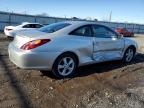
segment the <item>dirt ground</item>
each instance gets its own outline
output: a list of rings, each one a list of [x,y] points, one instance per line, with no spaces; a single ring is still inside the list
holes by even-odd
[[[108,62],[81,67],[78,69],[76,74],[73,78],[63,79],[59,80],[54,78],[50,72],[41,73],[41,72],[34,70],[25,70],[17,68],[14,64],[9,61],[7,50],[7,47],[10,41],[10,40],[6,39],[3,34],[0,34],[0,108],[144,108],[144,56],[143,52],[144,44],[144,35],[138,35],[132,39],[136,40],[139,44],[139,53],[131,64],[122,64],[121,61]]]

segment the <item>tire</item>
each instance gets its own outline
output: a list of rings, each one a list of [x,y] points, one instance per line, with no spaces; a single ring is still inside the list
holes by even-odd
[[[13,37],[7,36],[5,36],[9,39],[13,39]]]
[[[133,37],[134,37],[134,34],[130,35]]]
[[[134,59],[135,53],[136,52],[134,47],[131,47],[127,48],[127,49],[124,54],[123,59],[124,64],[125,63],[129,63]]]
[[[74,74],[77,67],[77,60],[75,56],[71,54],[67,53],[60,55],[56,60],[53,66],[53,67],[52,71],[54,75],[58,78],[63,79],[61,78],[66,78],[70,77]]]

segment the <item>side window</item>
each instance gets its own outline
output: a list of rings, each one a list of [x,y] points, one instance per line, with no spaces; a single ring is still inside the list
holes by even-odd
[[[28,24],[24,26],[22,27],[24,28],[36,28],[37,27],[36,24]]]
[[[31,28],[30,25],[31,24],[26,24],[28,25],[24,25],[23,28]]]
[[[30,28],[31,27],[32,28],[36,28],[36,24],[31,24]]]
[[[88,37],[92,36],[91,30],[90,26],[85,26],[81,27],[71,32],[70,35],[84,36],[90,36]]]
[[[107,28],[108,27],[94,25],[92,28],[93,32],[95,37],[102,38],[108,38],[117,37],[116,33],[115,33],[111,30]]]
[[[123,29],[123,31],[127,32],[128,30],[127,29]]]
[[[36,23],[35,28],[40,28],[44,26],[38,24],[37,24]]]

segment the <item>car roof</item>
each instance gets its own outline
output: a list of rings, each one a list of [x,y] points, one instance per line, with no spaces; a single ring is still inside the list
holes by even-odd
[[[61,33],[61,35],[70,33],[72,31],[78,28],[79,27],[87,25],[96,24],[97,25],[104,26],[106,26],[97,22],[91,21],[65,21],[61,22],[57,22],[60,23],[67,23],[71,25],[66,27],[65,28],[60,30],[55,33],[58,33],[60,35]]]
[[[37,23],[33,23],[27,22],[23,22],[21,25],[33,24],[37,24],[41,25],[43,24]]]
[[[126,29],[122,27],[117,27],[119,28],[115,28],[118,29]]]
[[[69,23],[73,25],[81,25],[92,24],[96,24],[103,25],[98,23],[99,22],[89,21],[65,21],[65,23]]]

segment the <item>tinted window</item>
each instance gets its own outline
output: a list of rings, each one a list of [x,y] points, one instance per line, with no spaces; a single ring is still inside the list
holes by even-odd
[[[55,24],[51,24],[41,28],[38,30],[40,31],[48,33],[52,33],[64,28],[72,24],[66,23],[53,23]]]
[[[31,24],[30,27],[32,28],[36,28],[36,24]]]
[[[23,28],[40,28],[44,26],[37,24],[26,24],[28,25],[24,25]]]
[[[26,24],[28,25],[24,25],[23,28],[31,28],[31,24]]]
[[[40,28],[44,26],[37,24],[36,25],[35,23],[35,28]]]
[[[92,28],[93,28],[93,32],[95,37],[104,38],[108,38],[117,37],[117,34],[108,28],[107,27],[94,25]]]
[[[90,26],[84,26],[82,27],[81,27],[71,32],[70,35],[84,36],[93,36],[91,34],[91,30]]]
[[[28,25],[24,25],[23,28],[36,28],[36,25],[38,24],[26,24]]]

